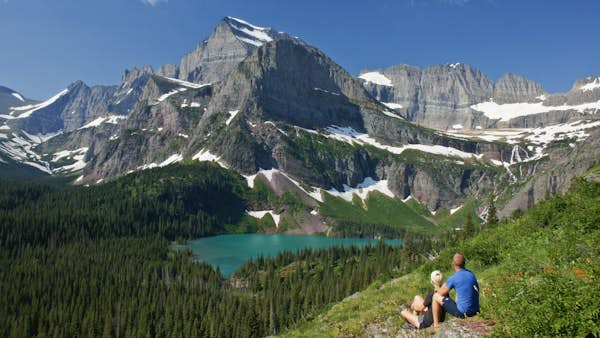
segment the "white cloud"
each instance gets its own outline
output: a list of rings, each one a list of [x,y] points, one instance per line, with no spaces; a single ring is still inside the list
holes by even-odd
[[[168,0],[141,0],[143,3],[154,7],[155,6],[159,3],[162,2],[168,2]]]

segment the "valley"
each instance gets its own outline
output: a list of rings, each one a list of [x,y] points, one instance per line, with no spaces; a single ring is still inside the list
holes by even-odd
[[[481,280],[482,313],[476,320],[486,321],[486,334],[502,336],[599,336],[596,283],[599,249],[600,78],[583,73],[564,94],[546,92],[539,83],[509,72],[494,81],[475,66],[456,62],[420,67],[402,64],[352,74],[321,49],[289,33],[227,15],[190,51],[177,62],[156,67],[139,65],[124,71],[119,84],[90,85],[78,79],[44,101],[29,99],[26,94],[0,85],[0,266],[0,337],[71,337],[76,336],[133,337],[406,336],[397,308],[429,284],[426,278],[436,268],[449,275],[448,259],[455,252],[465,252]]]

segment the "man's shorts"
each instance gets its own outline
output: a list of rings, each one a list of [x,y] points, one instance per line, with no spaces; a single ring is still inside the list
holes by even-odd
[[[478,313],[464,313],[459,310],[457,306],[457,305],[453,299],[449,297],[445,297],[443,300],[443,304],[442,306],[445,311],[449,313],[453,316],[459,318],[471,317],[477,314]]]

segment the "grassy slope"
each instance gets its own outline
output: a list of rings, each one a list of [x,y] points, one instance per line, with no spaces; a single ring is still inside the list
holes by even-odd
[[[319,209],[320,215],[342,221],[361,222],[367,224],[385,224],[391,226],[422,233],[430,233],[436,231],[436,226],[408,205],[396,198],[390,198],[378,192],[372,192],[368,197],[363,205],[362,201],[355,196],[352,203],[328,194],[324,194],[324,203],[320,205]]]
[[[534,207],[522,217],[484,230],[474,237],[462,243],[458,243],[443,251],[437,259],[420,267],[412,273],[384,284],[375,282],[359,296],[337,304],[324,313],[317,319],[304,324],[282,336],[310,336],[365,335],[365,325],[378,322],[389,322],[397,328],[402,322],[397,309],[401,303],[409,302],[416,293],[422,293],[427,286],[429,271],[440,268],[446,277],[452,273],[449,263],[455,250],[464,253],[468,260],[468,268],[475,272],[480,282],[481,292],[482,317],[496,321],[495,334],[517,336],[583,336],[590,333],[600,335],[600,309],[597,304],[600,294],[597,281],[600,270],[600,183],[578,181],[570,192],[562,197],[555,197]]]
[[[430,234],[449,229],[461,227],[464,223],[469,213],[474,223],[479,224],[480,220],[476,214],[477,202],[473,200],[468,200],[461,209],[453,214],[444,209],[433,215],[426,206],[413,199],[404,203],[400,199],[388,197],[378,192],[370,193],[364,204],[355,196],[352,203],[325,193],[324,203],[320,205],[319,210],[321,215],[340,221],[360,222],[366,224],[383,224],[418,233]]]

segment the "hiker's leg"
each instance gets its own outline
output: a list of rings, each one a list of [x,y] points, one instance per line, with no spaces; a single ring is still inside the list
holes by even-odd
[[[441,311],[444,297],[436,293],[436,294],[433,295],[432,302],[432,307],[433,323],[434,327],[438,327],[439,323],[439,318],[441,314]]]
[[[444,297],[442,303],[442,308],[448,313],[455,317],[460,318],[464,318],[464,313],[459,310],[456,303],[453,299],[449,297]]]
[[[424,303],[424,299],[419,295],[415,296],[413,301],[410,308],[418,312],[423,312],[425,309]]]
[[[412,313],[408,310],[404,310],[400,312],[403,318],[404,318],[416,328],[419,328],[419,320],[418,316]]]

